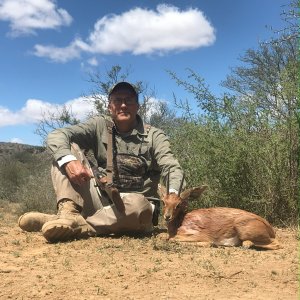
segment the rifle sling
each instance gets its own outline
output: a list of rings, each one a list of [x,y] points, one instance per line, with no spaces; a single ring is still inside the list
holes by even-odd
[[[107,184],[110,185],[113,183],[113,127],[114,125],[112,121],[108,120],[106,120],[107,130],[108,134],[107,139],[108,139],[107,144],[107,163],[106,167],[107,177]]]

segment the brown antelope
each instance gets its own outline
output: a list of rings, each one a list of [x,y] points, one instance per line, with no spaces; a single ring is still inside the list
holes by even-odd
[[[187,189],[181,193],[183,178],[178,194],[168,192],[169,188],[167,182],[167,188],[160,187],[161,198],[164,204],[163,211],[163,215],[164,219],[167,223],[169,238],[171,240],[186,242],[196,242],[201,246],[242,246],[248,248],[252,246],[254,247],[272,250],[282,248],[275,238],[275,232],[271,225],[263,218],[255,214],[239,209],[223,207],[219,207],[203,209],[197,209],[187,213],[188,199],[198,197],[208,186],[204,186]]]

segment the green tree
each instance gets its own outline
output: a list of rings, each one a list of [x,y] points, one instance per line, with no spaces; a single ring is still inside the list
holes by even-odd
[[[103,75],[99,73],[89,74],[89,78],[88,82],[92,85],[91,91],[86,95],[82,95],[86,102],[92,103],[93,110],[87,114],[87,118],[100,114],[107,114],[108,96],[111,87],[118,82],[128,80],[130,70],[128,69],[123,70],[121,66],[115,65]],[[155,90],[150,88],[148,84],[142,81],[137,81],[133,83],[139,94],[140,109],[139,113],[146,122],[152,125],[156,125],[156,122],[161,119],[160,124],[166,123],[167,119],[171,121],[174,119],[174,113],[168,109],[166,104],[155,99]],[[42,119],[37,125],[35,133],[41,137],[44,143],[49,132],[55,129],[69,125],[77,124],[80,120],[75,117],[72,111],[71,107],[63,106],[61,109],[57,107],[56,112],[44,112]]]
[[[69,125],[73,125],[78,123],[79,121],[74,115],[71,108],[65,105],[61,108],[57,107],[55,112],[49,112],[51,111],[43,112],[42,115],[42,119],[38,122],[36,126],[35,133],[36,134],[41,137],[43,145],[49,132],[57,128],[60,128]]]
[[[215,96],[210,90],[204,79],[190,68],[186,79],[179,78],[174,72],[169,72],[172,78],[196,100],[198,110],[192,110],[189,101],[174,98],[175,105],[183,111],[182,115],[186,122],[174,137],[174,141],[176,153],[187,173],[187,178],[190,185],[197,184],[201,181],[209,184],[210,189],[202,204],[211,205],[222,205],[239,207],[253,211],[262,215],[277,224],[289,223],[297,219],[298,169],[299,147],[298,141],[299,129],[296,122],[299,117],[298,78],[299,63],[297,55],[297,40],[298,32],[291,30],[292,34],[286,35],[288,26],[283,30],[284,35],[274,38],[269,42],[262,43],[255,49],[249,49],[240,57],[241,65],[234,68],[221,85],[229,91],[220,96]]]

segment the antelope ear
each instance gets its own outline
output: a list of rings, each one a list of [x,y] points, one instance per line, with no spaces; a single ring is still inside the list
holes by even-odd
[[[160,197],[160,199],[162,199],[166,196],[167,192],[165,187],[160,184],[158,186],[158,193]]]
[[[198,198],[208,186],[206,185],[205,185],[198,187],[194,187],[186,190],[180,194],[180,198],[184,200],[187,200],[189,198]]]

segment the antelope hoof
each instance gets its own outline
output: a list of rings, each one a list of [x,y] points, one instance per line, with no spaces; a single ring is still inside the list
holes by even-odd
[[[248,249],[252,247],[254,245],[253,242],[249,241],[251,240],[247,240],[242,242],[242,246],[244,249]]]

